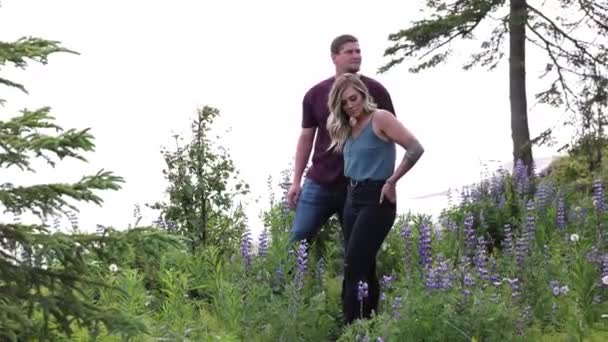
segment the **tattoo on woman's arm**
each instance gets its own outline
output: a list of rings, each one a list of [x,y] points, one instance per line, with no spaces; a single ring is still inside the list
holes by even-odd
[[[405,154],[404,157],[410,164],[410,166],[412,166],[416,163],[423,153],[424,149],[421,144],[417,141],[415,141],[415,143],[411,147],[407,149]]]

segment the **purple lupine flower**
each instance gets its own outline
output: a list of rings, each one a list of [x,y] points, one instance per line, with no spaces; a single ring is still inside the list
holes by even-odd
[[[267,179],[267,189],[269,193],[269,203],[271,208],[274,207],[275,201],[275,194],[273,188],[273,182],[272,175],[269,175]]]
[[[461,191],[461,202],[462,204],[466,204],[471,202],[471,197],[469,189],[467,187],[463,187]]]
[[[435,268],[430,265],[426,265],[424,272],[425,286],[429,289],[436,289],[437,287],[437,283],[436,279],[437,277]]]
[[[358,290],[357,297],[360,302],[365,298],[369,297],[368,296],[368,286],[367,282],[363,281],[359,281],[358,284]]]
[[[502,194],[501,194],[499,199],[498,202],[498,207],[499,209],[503,209],[505,207],[506,203],[506,197],[504,193]]]
[[[420,227],[419,246],[419,263],[422,270],[426,269],[427,265],[430,265],[432,261],[431,247],[431,228],[428,222],[424,220]]]
[[[166,226],[164,221],[160,215],[159,217],[158,217],[152,221],[152,225],[155,227],[162,229],[166,229]]]
[[[558,230],[562,230],[566,227],[565,214],[565,206],[563,194],[560,192],[557,199],[556,208],[556,225]]]
[[[553,280],[551,281],[550,282],[550,286],[552,290],[552,292],[554,296],[558,296],[562,294],[567,294],[569,291],[569,289],[567,285],[564,285],[560,286],[560,285],[557,281]]]
[[[550,286],[552,290],[554,296],[559,296],[560,292],[560,290],[559,283],[557,281],[553,280],[550,282]]]
[[[251,234],[250,229],[246,228],[242,236],[241,242],[241,246],[240,250],[242,259],[246,267],[249,267],[251,264],[251,251],[252,245],[251,238]]]
[[[450,271],[448,261],[441,254],[437,256],[437,265],[433,271],[434,276],[433,283],[433,288],[438,289],[446,290],[452,288],[452,282],[455,278],[454,273]]]
[[[456,233],[458,229],[458,227],[455,221],[452,219],[448,217],[444,217],[441,221],[442,221],[442,225],[447,232],[450,233]]]
[[[599,286],[604,288],[608,287],[608,254],[604,254],[601,258],[601,269],[602,271],[600,277],[600,282]]]
[[[496,260],[493,256],[489,256],[488,261],[490,265],[490,270],[489,279],[493,284],[497,286],[500,285],[500,276],[498,272],[498,268]]]
[[[522,235],[516,239],[515,248],[515,257],[517,265],[521,268],[522,268],[528,252],[528,245],[529,247],[528,241],[526,237]]]
[[[528,200],[526,211],[527,209],[526,221],[524,229],[525,236],[531,247],[535,239],[535,233],[536,229],[535,216],[534,214],[535,210],[534,202],[532,200]]]
[[[480,188],[481,187],[473,187],[471,190],[471,201],[474,203],[481,201],[483,193],[482,192]]]
[[[532,318],[532,313],[530,305],[526,305],[523,309],[521,313],[519,318],[517,319],[515,323],[516,335],[522,337],[523,335],[524,337],[526,325],[527,327]]]
[[[308,248],[306,240],[302,240],[299,245],[297,252],[296,259],[296,264],[297,270],[296,268],[295,278],[296,286],[300,288],[304,285],[304,279],[307,271],[307,267],[308,257],[307,250]]]
[[[588,261],[592,263],[594,263],[601,266],[602,265],[603,257],[597,246],[592,246],[589,252],[587,252],[586,256],[585,256]]]
[[[425,266],[426,267],[424,271],[424,279],[425,285],[427,289],[438,289],[439,287],[439,280],[440,276],[437,273],[436,267],[434,267],[430,264]]]
[[[603,188],[602,184],[601,179],[596,179],[593,184],[593,202],[598,214],[602,214],[607,211],[606,210],[606,205]]]
[[[261,233],[259,237],[258,256],[262,257],[266,256],[268,249],[268,231],[266,227],[265,227]]]
[[[138,222],[142,219],[141,208],[140,204],[136,203],[134,206],[133,218],[134,217],[136,221],[137,222]]]
[[[486,264],[487,257],[487,253],[485,240],[483,236],[479,236],[478,239],[477,249],[474,260],[474,264],[476,268],[479,278],[485,281],[489,281],[489,276]]]
[[[284,274],[281,266],[278,266],[275,270],[273,279],[272,283],[272,287],[275,291],[279,289],[282,285],[284,281]]]
[[[493,175],[490,186],[490,194],[493,199],[498,205],[504,197],[504,191],[505,175],[503,171],[502,167],[499,167],[498,171]]]
[[[321,257],[317,263],[316,265],[315,272],[315,278],[317,282],[317,283],[321,288],[323,285],[323,275],[325,271],[325,262],[323,258]]]
[[[394,287],[393,283],[394,279],[392,275],[383,275],[383,276],[380,282],[381,286],[381,288],[385,290],[386,291],[390,291],[394,289]],[[380,300],[385,301],[386,299],[386,292],[383,291],[380,296]]]
[[[526,305],[523,309],[521,313],[521,315],[519,319],[516,323],[517,328],[516,329],[516,334],[520,336],[523,336],[525,332],[525,328],[532,319],[532,310],[530,306]]]
[[[287,174],[285,173],[282,180],[279,185],[280,187],[283,191],[281,199],[281,213],[283,217],[289,216],[288,215],[290,210],[288,202],[288,197],[287,199],[288,192],[293,183],[290,180]]]
[[[403,303],[403,300],[401,296],[399,296],[395,298],[392,305],[392,318],[395,319],[399,319],[400,317],[400,310]]]
[[[601,288],[608,288],[608,253],[604,254],[599,250],[598,246],[592,246],[590,251],[586,254],[586,258],[589,262],[594,264],[600,271],[599,280],[598,278],[597,286]]]
[[[528,191],[530,179],[529,179],[527,166],[525,166],[522,160],[518,159],[515,164],[514,181],[516,188],[516,192],[521,195],[522,195]]]
[[[446,225],[447,223],[447,228],[450,233],[456,233],[458,230],[458,226],[456,222],[452,219],[448,219]]]
[[[530,178],[536,178],[538,174],[537,169],[537,165],[536,161],[532,160],[531,162],[530,169]]]
[[[466,298],[467,297],[473,294],[471,289],[475,286],[475,284],[474,278],[471,273],[467,271],[464,275],[463,280],[463,292]]]
[[[512,256],[516,253],[514,253],[515,244],[514,246],[513,236],[510,224],[505,224],[504,227],[504,239],[501,243],[501,245],[506,256]]]
[[[536,206],[538,210],[544,210],[548,206],[552,199],[553,193],[553,183],[549,180],[545,180],[539,185],[535,196],[536,198]]]
[[[174,220],[170,219],[169,218],[166,222],[166,226],[169,231],[173,231],[177,230],[177,224]]]
[[[507,278],[507,280],[510,286],[512,293],[512,297],[516,298],[520,296],[521,294],[520,290],[519,279],[517,278],[512,278],[514,279]]]
[[[402,226],[401,235],[402,239],[403,237],[404,247],[404,266],[406,274],[411,274],[412,270],[412,247],[411,230],[408,224],[406,223]]]
[[[452,190],[453,189],[449,188],[446,195],[448,203],[448,207],[452,207],[453,205],[453,199]]]
[[[476,241],[475,236],[475,231],[473,230],[474,218],[472,212],[467,212],[465,215],[464,222],[465,244],[465,255],[469,256],[474,254]]]

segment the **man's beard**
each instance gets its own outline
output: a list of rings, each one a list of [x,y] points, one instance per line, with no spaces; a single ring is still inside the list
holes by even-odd
[[[351,66],[346,69],[348,73],[352,73],[355,74],[359,72],[360,71],[360,67],[358,66]]]

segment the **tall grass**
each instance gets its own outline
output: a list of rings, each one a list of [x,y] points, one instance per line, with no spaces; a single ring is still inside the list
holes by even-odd
[[[596,182],[587,192],[570,190],[548,179],[530,180],[522,168],[512,175],[499,171],[490,179],[462,192],[461,202],[445,209],[436,224],[428,216],[408,214],[400,216],[378,255],[378,272],[382,282],[380,307],[372,318],[343,326],[341,310],[341,236],[335,223],[325,226],[321,235],[324,240],[305,245],[287,246],[287,231],[292,219],[278,205],[266,214],[266,230],[255,244],[246,232],[240,249],[222,254],[217,246],[209,246],[193,254],[186,248],[145,248],[145,244],[133,242],[116,254],[112,264],[97,268],[100,276],[118,288],[100,291],[98,298],[100,303],[111,305],[144,322],[148,330],[133,340],[260,341],[530,341],[583,341],[608,339],[608,269],[606,204],[601,181]],[[100,329],[99,340],[115,340]]]

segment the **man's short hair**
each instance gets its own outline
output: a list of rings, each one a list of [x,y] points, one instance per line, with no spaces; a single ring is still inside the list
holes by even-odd
[[[340,51],[343,45],[350,42],[354,43],[358,42],[358,39],[352,35],[348,34],[344,34],[334,38],[334,39],[331,44],[330,49],[331,53],[334,54],[338,54]]]

